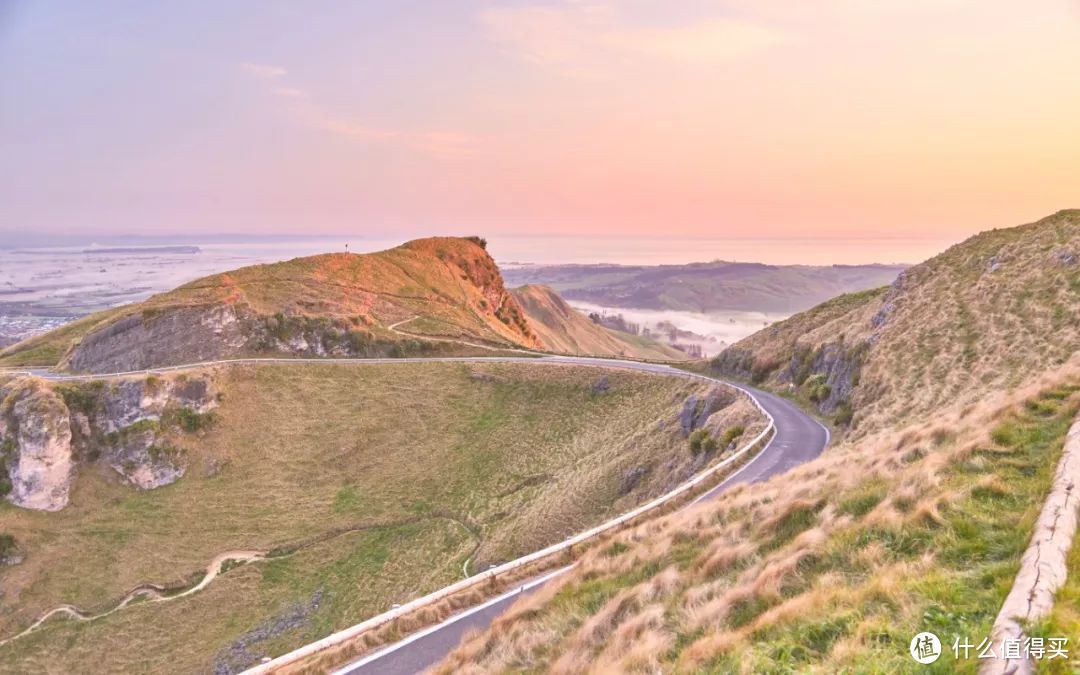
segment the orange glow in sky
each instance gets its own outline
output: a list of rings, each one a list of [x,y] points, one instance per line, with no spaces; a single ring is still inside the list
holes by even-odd
[[[1080,3],[1060,0],[1027,5],[1003,0],[630,0],[466,1],[449,3],[178,3],[90,3],[65,7],[18,1],[0,12],[0,138],[5,179],[0,185],[0,231],[36,228],[47,232],[353,234],[401,236],[447,233],[745,237],[930,237],[954,240],[979,230],[1025,222],[1080,203]]]

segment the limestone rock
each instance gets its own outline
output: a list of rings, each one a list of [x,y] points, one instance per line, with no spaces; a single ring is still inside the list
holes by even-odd
[[[62,399],[50,389],[31,383],[11,393],[4,403],[4,439],[6,469],[12,487],[7,499],[17,506],[34,510],[57,511],[67,506],[75,465],[72,454],[70,414]]]

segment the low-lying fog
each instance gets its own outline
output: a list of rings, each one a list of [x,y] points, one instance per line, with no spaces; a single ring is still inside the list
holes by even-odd
[[[608,308],[581,301],[569,301],[572,306],[587,314],[597,313],[603,316],[614,317],[621,315],[626,322],[648,330],[652,336],[663,341],[699,345],[704,356],[713,356],[725,347],[773,323],[788,318],[788,314],[738,311],[713,312],[708,314],[686,311],[621,308]],[[672,339],[671,326],[695,335],[680,333]]]

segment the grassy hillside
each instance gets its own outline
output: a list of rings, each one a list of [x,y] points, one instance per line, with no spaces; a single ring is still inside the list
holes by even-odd
[[[546,350],[560,353],[631,357],[662,360],[684,360],[688,358],[685,353],[651,339],[609,329],[594,322],[584,315],[571,307],[551,288],[537,285],[527,285],[511,291],[528,319],[531,327]]]
[[[116,372],[219,359],[255,356],[352,357],[449,356],[490,353],[491,349],[523,349],[676,360],[686,356],[646,339],[616,335],[587,321],[552,293],[526,293],[535,316],[528,317],[515,297],[505,289],[498,269],[477,238],[433,238],[413,241],[391,250],[370,254],[328,254],[245,268],[197,280],[139,303],[91,315],[50,332],[0,350],[0,367],[55,366],[86,372]]]
[[[514,298],[505,290],[497,267],[478,238],[435,238],[413,241],[391,250],[369,254],[327,254],[244,268],[197,280],[139,303],[88,317],[65,327],[0,351],[0,365],[11,366],[61,364],[76,371],[113,372],[204,360],[258,355],[345,356],[394,356],[462,352],[461,346],[417,339],[416,334],[496,347],[533,348],[540,346]],[[426,322],[410,326],[409,332],[395,330],[396,325],[419,318]]]
[[[1030,378],[1065,362],[1080,346],[1080,210],[1070,210],[1021,227],[984,232],[903,273],[889,288],[840,297],[764,330],[726,349],[713,362],[723,372],[742,376],[800,396],[842,422],[851,422],[857,435],[904,421],[916,420],[945,403],[978,401],[986,392],[1020,386]]]
[[[983,233],[910,270],[889,288],[842,296],[764,330],[721,354],[714,367],[775,387],[854,425],[852,431],[820,458],[762,485],[740,487],[711,504],[646,523],[589,555],[570,575],[522,602],[490,630],[470,640],[442,666],[441,672],[553,671],[558,672],[976,672],[977,659],[955,660],[950,650],[931,668],[918,667],[908,654],[910,637],[922,630],[935,631],[946,645],[966,636],[977,644],[986,635],[1013,581],[1051,482],[1067,431],[1080,407],[1080,258],[1080,211],[1064,211],[1031,225]],[[1034,634],[1075,637],[1075,579],[1060,592],[1057,610]],[[1080,666],[1075,660],[1053,665],[1049,672],[1067,672]],[[1080,575],[1074,554],[1071,575]]]
[[[1080,404],[1080,362],[1073,362],[1025,390],[991,399],[975,408],[953,405],[928,422],[880,434],[830,451],[824,457],[765,484],[738,488],[713,503],[646,523],[588,554],[571,573],[519,603],[487,631],[468,640],[436,671],[441,673],[562,672],[611,672],[738,673],[789,672],[976,673],[978,659],[955,660],[949,648],[933,667],[918,666],[907,653],[910,637],[923,630],[933,630],[947,646],[960,636],[977,643],[986,636],[1014,578],[1049,486],[1067,431]],[[1066,604],[1039,634],[1074,637],[1075,612]],[[1076,660],[1054,672],[1066,672],[1080,665]],[[1062,596],[1075,594],[1075,583]]]
[[[567,298],[610,307],[701,312],[742,311],[789,313],[804,310],[837,295],[890,284],[905,267],[900,265],[816,266],[794,265],[784,266],[716,261],[681,265],[640,266],[622,265],[551,265],[515,267],[503,271],[509,285],[540,284],[550,286]]]
[[[383,328],[417,315],[444,322],[450,331],[497,343],[536,347],[515,303],[504,288],[498,268],[477,239],[444,237],[415,240],[388,251],[369,254],[326,254],[266,265],[252,266],[195,281],[150,299],[139,308],[152,314],[178,306],[220,303],[246,303],[259,315],[270,316],[278,314],[357,320],[364,326]]]
[[[688,397],[703,390],[700,384],[640,373],[558,365],[433,363],[425,364],[230,367],[214,372],[220,403],[209,426],[184,439],[188,473],[173,485],[144,492],[121,483],[112,469],[92,463],[80,466],[68,506],[59,512],[26,511],[0,501],[0,534],[11,538],[26,559],[0,571],[0,639],[16,633],[47,609],[65,602],[100,613],[141,583],[153,582],[177,591],[191,585],[214,557],[228,550],[267,551],[271,559],[230,568],[202,592],[168,602],[140,602],[89,624],[57,617],[34,633],[0,648],[0,672],[78,672],[87,662],[106,672],[233,672],[265,655],[276,655],[459,579],[466,564],[472,572],[567,537],[674,485],[710,458],[692,453],[676,419]],[[709,419],[718,431],[739,423],[752,431],[760,421],[748,403],[739,398]],[[78,401],[80,392],[65,390],[65,398]]]

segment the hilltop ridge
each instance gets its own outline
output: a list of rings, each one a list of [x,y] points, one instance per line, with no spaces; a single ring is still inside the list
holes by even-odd
[[[579,333],[589,354],[658,358],[686,358],[682,354],[649,340],[619,337],[570,310],[557,318],[567,325],[544,324],[555,316],[545,315],[532,322],[516,297],[506,289],[500,271],[479,237],[436,237],[412,241],[385,251],[365,254],[329,253],[269,264],[255,265],[198,279],[139,303],[101,312],[0,351],[0,365],[57,365],[70,371],[95,373],[118,372],[250,356],[336,357],[344,358],[465,355],[501,349],[562,351],[574,345],[564,339],[544,341],[537,329],[549,337]]]

